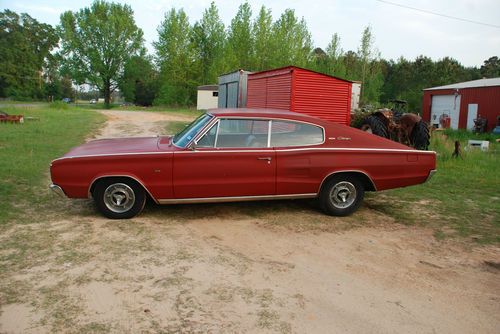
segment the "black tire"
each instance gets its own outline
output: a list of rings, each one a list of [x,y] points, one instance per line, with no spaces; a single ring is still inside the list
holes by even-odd
[[[357,177],[350,175],[339,175],[333,177],[323,185],[319,198],[319,202],[322,209],[326,214],[336,216],[348,216],[357,210],[362,202],[364,197],[364,188],[362,183]]]
[[[366,118],[363,121],[360,128],[362,131],[369,132],[375,135],[385,138],[389,138],[388,130],[386,126],[382,120],[378,117],[374,115],[371,115]]]
[[[418,150],[428,150],[428,148],[430,144],[430,139],[429,128],[426,123],[422,120],[415,124],[410,136],[411,138],[411,142],[413,147]]]
[[[143,210],[146,200],[146,194],[144,189],[140,184],[133,180],[125,178],[109,178],[98,181],[93,192],[93,197],[98,210],[106,217],[112,219],[128,219],[137,215]]]

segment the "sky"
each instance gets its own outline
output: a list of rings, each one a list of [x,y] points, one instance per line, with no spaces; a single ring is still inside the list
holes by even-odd
[[[494,25],[488,26],[457,20],[400,7],[378,0],[267,0],[249,0],[255,18],[262,4],[271,9],[275,21],[286,8],[295,9],[296,16],[304,18],[312,35],[315,47],[326,48],[334,32],[340,36],[342,49],[356,51],[359,45],[363,29],[369,25],[372,29],[375,40],[374,44],[384,59],[396,59],[402,56],[408,59],[413,59],[420,55],[428,56],[435,60],[449,56],[466,66],[481,66],[485,60],[493,56],[500,56],[500,0],[387,0],[389,2],[468,20]],[[183,8],[189,17],[191,24],[201,19],[203,12],[210,4],[211,0],[140,0],[116,1],[130,5],[134,11],[136,24],[144,31],[144,36],[148,50],[153,53],[152,42],[158,39],[157,28],[163,19],[166,12],[172,8]],[[0,10],[9,9],[19,13],[24,12],[41,22],[57,25],[61,13],[67,10],[76,11],[91,4],[92,0],[73,0],[69,1],[55,0],[0,0]],[[227,28],[243,0],[215,0],[221,18]]]

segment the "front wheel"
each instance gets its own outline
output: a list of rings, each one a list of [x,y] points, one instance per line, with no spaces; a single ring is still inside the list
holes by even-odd
[[[325,213],[335,216],[346,216],[351,214],[359,208],[364,196],[364,189],[362,184],[357,177],[346,175],[346,176],[340,175],[334,177],[326,182],[321,191],[319,199],[321,207]]]
[[[133,217],[140,213],[144,207],[146,199],[146,195],[142,186],[135,181],[128,179],[104,179],[96,185],[93,195],[98,210],[105,216],[112,219],[128,219]]]

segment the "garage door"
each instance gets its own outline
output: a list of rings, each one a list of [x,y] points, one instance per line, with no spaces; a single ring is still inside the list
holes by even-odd
[[[432,96],[431,113],[431,125],[439,125],[439,120],[442,115],[447,115],[451,118],[450,127],[453,129],[458,129],[459,118],[460,108],[460,103],[461,95],[438,95]]]

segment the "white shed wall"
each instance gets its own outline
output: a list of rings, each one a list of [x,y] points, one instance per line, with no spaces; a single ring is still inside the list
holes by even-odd
[[[218,91],[204,90],[198,90],[197,95],[197,110],[205,110],[218,107],[218,98],[217,96],[213,97],[213,93]]]
[[[351,113],[352,113],[357,109],[359,108],[360,97],[361,87],[361,83],[355,82],[353,82],[352,85],[351,107]]]

